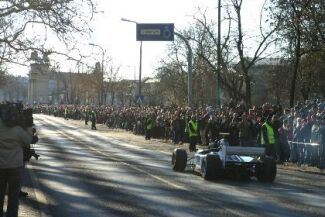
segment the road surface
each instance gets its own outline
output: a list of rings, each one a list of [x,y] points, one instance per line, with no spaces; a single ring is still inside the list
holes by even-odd
[[[325,177],[321,175],[279,169],[275,182],[271,184],[260,183],[254,179],[250,181],[222,180],[216,181],[207,181],[190,171],[179,173],[172,171],[170,161],[170,153],[163,144],[158,145],[152,140],[152,148],[141,145],[141,141],[135,142],[113,138],[107,133],[109,129],[96,131],[92,131],[80,121],[80,125],[74,121],[66,120],[45,115],[34,115],[34,121],[37,127],[40,140],[36,148],[42,159],[32,162],[33,177],[37,180],[36,190],[38,202],[48,216],[60,217],[141,216],[183,217],[212,216],[293,216],[301,217],[306,216],[325,216]]]

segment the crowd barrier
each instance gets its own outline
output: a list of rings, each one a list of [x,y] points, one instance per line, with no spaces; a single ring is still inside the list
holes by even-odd
[[[290,148],[290,156],[289,161],[300,165],[304,164],[310,166],[316,166],[320,168],[324,168],[325,166],[325,160],[324,162],[325,154],[324,145],[319,143],[312,142],[308,143],[309,142],[304,142],[288,141]]]

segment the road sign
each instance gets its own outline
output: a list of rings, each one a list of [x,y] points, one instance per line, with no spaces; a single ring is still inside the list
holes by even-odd
[[[136,95],[135,98],[135,102],[138,104],[143,104],[144,100],[144,96],[142,95]]]
[[[174,39],[174,24],[172,23],[151,23],[147,24],[139,23],[137,25],[136,33],[137,31],[136,40],[139,41],[173,41]]]

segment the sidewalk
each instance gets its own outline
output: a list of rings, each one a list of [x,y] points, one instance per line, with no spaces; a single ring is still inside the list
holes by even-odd
[[[47,201],[40,189],[37,177],[35,176],[33,168],[31,164],[29,163],[23,173],[23,178],[22,189],[23,191],[28,193],[28,197],[20,197],[19,204],[19,210],[18,217],[50,217]],[[5,197],[5,199],[4,212],[6,209],[7,197]]]
[[[37,181],[30,165],[27,165],[27,166],[24,172],[23,177],[22,190],[29,193],[27,197],[20,197],[19,215],[17,216],[22,217],[38,217],[45,216],[41,214],[40,207],[40,202],[37,197],[36,194],[36,185],[38,186],[38,182],[37,184],[34,183],[37,182]]]
[[[325,175],[325,170],[322,170],[316,167],[309,166],[305,165],[298,166],[297,164],[291,163],[287,163],[284,165],[278,165],[278,168],[280,168],[285,170],[289,170],[303,172],[313,174],[321,175]]]

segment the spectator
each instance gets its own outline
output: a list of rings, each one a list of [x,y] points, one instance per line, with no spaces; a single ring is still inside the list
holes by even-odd
[[[27,147],[31,144],[32,140],[32,128],[25,130],[19,126],[7,127],[0,118],[0,216],[3,216],[3,211],[4,199],[7,187],[8,187],[8,200],[7,204],[6,217],[18,217],[19,197],[21,181],[21,172],[23,164],[23,147]]]
[[[262,123],[261,132],[261,145],[265,147],[266,150],[265,151],[266,155],[271,156],[275,159],[276,159],[276,149],[277,151],[276,145],[275,134],[274,130],[270,124],[268,119],[264,117],[264,121],[262,118],[263,125]]]
[[[244,147],[246,146],[250,146],[252,145],[250,143],[253,132],[252,134],[252,123],[248,120],[247,113],[244,113],[241,117],[242,120],[240,121],[238,125],[239,131],[239,135],[240,145]]]
[[[198,127],[198,123],[197,118],[193,115],[192,114],[190,121],[188,123],[189,142],[190,143],[189,148],[190,151],[192,152],[196,151],[196,147],[198,140],[199,131]]]
[[[279,146],[278,153],[280,162],[285,162],[289,160],[290,154],[290,149],[288,141],[288,130],[289,132],[288,125],[288,121],[286,118],[283,122],[283,126],[278,129],[278,148]]]

